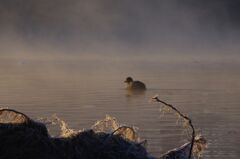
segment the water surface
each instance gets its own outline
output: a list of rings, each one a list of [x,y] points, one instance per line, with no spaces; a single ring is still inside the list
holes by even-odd
[[[140,137],[148,140],[148,149],[153,155],[158,155],[178,146],[186,142],[187,137],[182,126],[176,124],[177,119],[174,114],[167,114],[162,116],[159,110],[160,105],[156,103],[150,103],[149,99],[156,94],[163,100],[174,105],[185,114],[192,118],[194,124],[199,133],[205,136],[209,143],[209,147],[205,153],[203,158],[210,159],[237,159],[240,154],[240,139],[239,135],[240,127],[239,123],[240,121],[240,71],[237,63],[211,62],[172,62],[145,61],[123,60],[115,59],[106,61],[102,60],[71,59],[58,58],[54,59],[34,58],[22,58],[2,57],[0,60],[0,101],[1,107],[8,107],[22,112],[33,118],[46,117],[56,114],[62,119],[68,123],[69,127],[77,130],[90,127],[96,121],[104,118],[106,114],[116,117],[120,123],[138,127]],[[148,88],[146,92],[142,94],[132,94],[125,90],[124,79],[130,75],[145,82]]]

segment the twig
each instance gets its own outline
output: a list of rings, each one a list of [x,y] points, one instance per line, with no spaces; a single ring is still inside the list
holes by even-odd
[[[24,117],[26,123],[32,120],[26,115],[13,109],[9,109],[5,108],[7,109],[0,109],[0,115],[4,112],[12,112],[18,115],[20,115]]]
[[[164,105],[169,107],[173,110],[177,112],[178,116],[179,115],[186,120],[187,120],[192,130],[192,134],[191,145],[188,159],[191,159],[192,151],[194,143],[195,135],[195,130],[193,124],[192,126],[192,122],[191,119],[184,115],[177,109],[172,105],[165,102],[161,100],[156,96],[151,99],[153,99],[158,102],[164,104]]]
[[[113,135],[118,131],[123,128],[130,129],[132,129],[132,127],[126,126],[121,126],[119,127],[110,134]]]

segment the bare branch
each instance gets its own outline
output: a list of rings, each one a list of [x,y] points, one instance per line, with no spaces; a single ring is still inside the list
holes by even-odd
[[[159,99],[158,96],[155,96],[151,98],[157,102],[161,103],[175,111],[177,114],[183,118],[188,121],[188,123],[190,126],[192,130],[192,134],[191,145],[188,159],[191,159],[193,147],[195,138],[195,130],[193,125],[191,119],[183,114],[177,109],[172,105],[165,102]]]

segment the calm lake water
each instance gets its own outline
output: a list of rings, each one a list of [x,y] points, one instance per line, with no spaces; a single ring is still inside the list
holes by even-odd
[[[120,123],[138,127],[139,136],[143,139],[147,139],[149,152],[155,155],[161,154],[186,142],[187,137],[181,125],[176,125],[177,119],[174,114],[167,114],[163,116],[159,113],[160,104],[149,102],[150,98],[158,93],[159,98],[175,106],[183,113],[188,115],[192,120],[198,132],[205,136],[209,144],[204,156],[207,159],[238,159],[240,155],[240,88],[240,64],[236,63],[214,62],[169,62],[147,61],[141,60],[137,61],[114,59],[107,62],[102,60],[80,59],[64,59],[25,58],[0,57],[0,105],[5,108],[8,107],[22,112],[35,119],[42,117],[50,117],[55,114],[68,123],[69,127],[76,130],[89,128],[98,120],[105,118],[106,114],[116,117]],[[131,94],[124,89],[126,86],[123,82],[128,75],[146,83],[148,90],[143,94]]]

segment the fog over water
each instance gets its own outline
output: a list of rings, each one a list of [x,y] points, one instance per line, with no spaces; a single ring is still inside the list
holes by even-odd
[[[156,156],[182,144],[186,141],[186,136],[182,134],[182,129],[176,126],[176,118],[172,115],[167,115],[163,118],[159,117],[159,105],[149,103],[149,99],[157,93],[161,99],[177,106],[184,114],[188,114],[193,120],[194,124],[209,141],[209,148],[205,154],[205,158],[210,159],[237,159],[240,154],[239,150],[240,92],[240,3],[236,0],[203,0],[199,1],[187,0],[124,0],[118,1],[103,0],[99,1],[75,0],[10,0],[0,0],[0,106],[16,109],[34,118],[50,116],[56,114],[68,123],[71,128],[77,129],[88,128],[97,120],[104,118],[106,113],[118,118],[120,122],[139,127],[140,136],[149,141],[149,151]],[[131,76],[146,83],[148,89],[145,94],[137,95],[127,92],[123,82],[127,76]]]
[[[119,50],[121,52],[136,54],[136,52],[152,52],[156,53],[169,51],[184,52],[188,51],[192,52],[197,49],[228,49],[235,50],[239,41],[239,2],[235,0],[230,1],[226,0],[221,1],[215,0],[192,1],[188,0],[179,1],[175,0],[148,1],[144,0],[136,1],[114,1],[106,0],[100,1],[94,0],[90,1],[82,0],[71,0],[67,1],[61,0],[54,0],[50,1],[44,0],[39,1],[35,0],[15,0],[11,1],[3,0],[0,4],[1,39],[6,43],[2,46],[8,47],[13,44],[17,44],[23,47],[26,45],[31,48],[35,46],[59,48],[64,49],[69,52],[82,52],[87,51],[96,52],[115,52]]]

